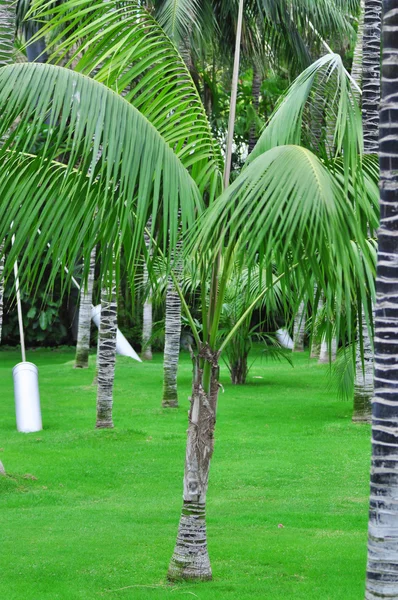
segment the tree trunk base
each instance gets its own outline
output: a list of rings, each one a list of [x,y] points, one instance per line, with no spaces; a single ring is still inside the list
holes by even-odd
[[[173,400],[165,400],[165,398],[162,402],[162,407],[165,408],[178,408],[179,406],[178,400],[177,399]]]
[[[170,581],[193,580],[212,580],[212,574],[207,547],[205,512],[205,505],[197,503],[184,501],[181,517],[179,525],[175,549],[170,564],[167,577]]]
[[[144,350],[141,354],[141,359],[144,361],[150,361],[153,359],[153,355],[151,350]]]
[[[96,429],[103,429],[110,428],[114,428],[114,426],[113,421],[98,421],[97,419],[96,425]]]
[[[370,414],[354,414],[352,418],[352,422],[355,423],[362,423],[371,424],[372,420],[372,415]]]

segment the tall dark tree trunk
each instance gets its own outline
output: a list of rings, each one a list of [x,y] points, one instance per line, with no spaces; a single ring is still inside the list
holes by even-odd
[[[113,406],[113,392],[116,358],[117,313],[117,307],[116,286],[113,282],[112,289],[103,289],[101,296],[101,315],[99,333],[98,355],[97,402],[97,413],[96,428],[113,428],[112,410]]]
[[[16,15],[16,6],[14,0],[2,0],[0,7],[0,68],[13,62]],[[4,292],[4,281],[3,277],[4,269],[3,245],[1,241],[0,246],[0,342],[1,344],[2,332],[3,314]]]
[[[262,79],[260,71],[256,65],[254,65],[253,70],[252,95],[253,103],[253,107],[257,116],[258,113],[259,106],[261,87]],[[250,130],[249,137],[248,145],[248,149],[249,155],[254,148],[256,144],[258,139],[257,130],[255,123],[253,123]]]
[[[398,256],[398,155],[397,148],[398,140],[398,0],[384,0],[382,83],[382,94],[380,114],[380,199],[381,219],[378,234],[378,257],[377,266],[375,324],[375,395],[372,406],[372,461],[370,483],[370,503],[366,600],[398,599],[398,504],[397,500],[398,478],[398,437],[397,433],[398,413],[398,314],[397,291]],[[382,2],[372,2],[379,11]]]
[[[168,576],[169,580],[211,579],[212,575],[207,546],[206,527],[206,497],[208,485],[210,462],[213,452],[217,402],[219,389],[219,376],[218,353],[212,352],[208,346],[204,345],[201,349],[198,356],[194,358],[194,374],[191,404],[188,419],[189,424],[187,439],[183,492],[183,506],[178,531],[175,549],[169,567]],[[202,359],[210,366],[210,385],[208,393],[204,388],[203,370],[199,367]]]
[[[373,154],[378,152],[379,144],[379,115],[380,93],[380,61],[382,0],[365,0],[363,47],[363,62],[362,83],[363,87],[362,104],[362,116],[365,154]],[[371,401],[373,394],[373,379],[370,375],[374,369],[374,361],[373,346],[368,327],[365,323],[363,329],[364,363],[363,368],[359,347],[357,351],[355,386],[354,390],[354,408],[353,421],[370,420],[371,414]]]

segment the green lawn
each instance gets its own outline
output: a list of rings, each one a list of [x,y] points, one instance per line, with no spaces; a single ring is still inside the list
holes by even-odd
[[[94,357],[89,371],[73,370],[73,350],[28,352],[28,359],[39,366],[44,431],[32,434],[16,433],[11,369],[20,359],[16,352],[0,351],[1,426],[0,455],[9,476],[0,479],[0,598],[6,600],[160,599],[247,600],[256,598],[274,600],[363,600],[366,557],[367,503],[370,446],[368,426],[351,424],[351,404],[337,400],[329,385],[326,367],[321,367],[304,356],[295,357],[295,366],[257,361],[245,387],[232,387],[223,368],[224,393],[220,395],[215,449],[208,498],[208,536],[214,579],[211,583],[168,585],[165,577],[175,539],[182,498],[182,480],[191,366],[187,355],[182,357],[179,380],[181,409],[161,409],[162,359],[158,354],[152,363],[139,364],[124,358],[118,358],[115,388],[114,430],[95,431]]]

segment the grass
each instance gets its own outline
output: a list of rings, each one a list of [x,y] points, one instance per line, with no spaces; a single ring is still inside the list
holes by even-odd
[[[208,503],[208,537],[214,580],[208,583],[168,585],[165,576],[174,545],[182,498],[182,479],[191,366],[186,354],[182,358],[179,377],[180,409],[161,410],[162,363],[160,354],[150,363],[140,364],[118,357],[115,389],[114,430],[95,431],[95,390],[92,384],[94,370],[73,370],[73,350],[43,351],[28,352],[28,359],[39,366],[44,431],[32,434],[16,433],[11,368],[20,360],[17,352],[0,352],[1,426],[0,457],[9,475],[0,479],[1,548],[0,557],[0,598],[7,600],[97,600],[105,599],[154,600],[247,600],[255,598],[274,600],[358,600],[363,598],[365,577],[370,445],[368,426],[351,424],[351,404],[337,400],[328,385],[327,369],[309,361],[307,355],[295,356],[295,366],[256,361],[246,386],[232,387],[223,368],[224,394],[220,394],[215,453],[211,469]]]

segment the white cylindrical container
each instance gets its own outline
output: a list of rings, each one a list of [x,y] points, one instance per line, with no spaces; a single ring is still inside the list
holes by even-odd
[[[27,362],[22,362],[13,367],[14,390],[17,430],[24,433],[34,432],[42,430],[42,422],[40,406],[40,401],[38,381],[38,369],[33,363]]]

